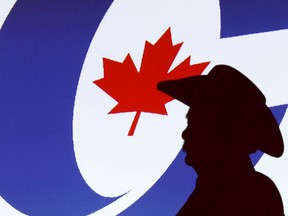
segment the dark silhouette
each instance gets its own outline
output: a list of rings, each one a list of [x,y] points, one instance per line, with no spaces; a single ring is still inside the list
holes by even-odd
[[[249,155],[258,149],[274,157],[281,157],[284,147],[282,137],[277,123],[269,109],[265,104],[265,97],[257,87],[247,78],[234,68],[224,65],[218,65],[212,69],[207,76],[195,76],[177,80],[164,81],[159,83],[157,87],[161,91],[181,101],[190,107],[187,115],[188,125],[182,135],[184,142],[183,149],[186,153],[186,164],[192,166],[198,174],[198,178],[195,189],[177,215],[208,216],[212,215],[227,216],[248,216],[252,215],[261,216],[284,216],[284,211],[281,197],[273,181],[263,174],[256,172],[250,160]]]

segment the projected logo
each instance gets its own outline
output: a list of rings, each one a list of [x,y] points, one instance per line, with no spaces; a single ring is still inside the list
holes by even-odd
[[[0,214],[9,215],[44,215],[115,215],[119,214],[128,215],[175,215],[193,190],[196,174],[184,165],[181,134],[186,125],[185,117],[188,107],[156,91],[153,86],[160,80],[183,77],[198,74],[207,74],[212,67],[218,64],[225,64],[233,66],[250,78],[264,93],[270,106],[279,123],[286,144],[288,120],[285,113],[288,100],[287,87],[288,77],[285,72],[288,47],[285,42],[288,35],[287,30],[254,34],[236,37],[223,36],[223,31],[220,27],[225,17],[220,15],[219,1],[214,0],[198,1],[151,1],[116,1],[112,3],[99,25],[95,35],[89,35],[84,43],[75,44],[75,40],[84,36],[85,32],[74,31],[77,36],[71,35],[71,41],[58,40],[59,34],[66,34],[64,22],[55,35],[42,34],[30,41],[17,42],[18,47],[32,47],[40,56],[31,52],[25,60],[29,71],[37,79],[23,77],[16,67],[11,69],[15,76],[5,75],[5,83],[20,82],[21,94],[10,93],[21,100],[24,94],[25,101],[19,107],[30,115],[26,118],[17,118],[18,108],[13,108],[15,119],[5,118],[4,122],[13,122],[26,133],[15,138],[5,135],[1,142],[13,143],[2,148],[8,153],[4,168],[14,170],[0,181],[2,201]],[[273,179],[281,193],[284,203],[288,203],[285,170],[287,160],[285,152],[281,159],[273,160],[257,152],[252,158],[255,164],[261,157],[256,168]],[[89,8],[83,15],[83,23],[97,14],[97,9],[102,3],[98,3],[94,10]],[[29,97],[36,94],[35,89],[45,94],[47,102],[43,103]],[[45,67],[54,69],[38,75],[40,66],[35,66],[35,56]],[[85,54],[67,53],[72,45],[81,53],[84,47],[90,47]],[[36,19],[45,20],[43,13],[30,19],[32,28]],[[53,49],[46,44],[44,49],[38,44],[45,40],[52,41]],[[5,22],[0,33],[9,35],[9,25]],[[54,13],[58,20],[65,20],[65,13]],[[53,117],[42,118],[39,113],[51,113]],[[9,153],[14,151],[18,156],[22,152],[26,157],[17,157]],[[53,83],[46,86],[41,82],[43,75],[45,81]],[[19,4],[14,13],[20,14],[21,10]],[[27,145],[19,150],[19,141]],[[25,119],[26,128],[20,127]],[[65,61],[57,55],[66,56]],[[16,58],[17,54],[11,50],[12,55]],[[38,27],[45,32],[46,28]],[[262,75],[257,71],[265,71]],[[20,74],[18,79],[14,74]],[[55,56],[51,55],[51,48]],[[3,61],[2,65],[9,65]]]

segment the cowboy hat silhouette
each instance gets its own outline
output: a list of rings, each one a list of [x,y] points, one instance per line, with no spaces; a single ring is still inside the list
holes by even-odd
[[[188,125],[182,134],[184,141],[183,149],[186,153],[186,163],[194,168],[198,175],[196,188],[178,214],[179,215],[284,215],[281,197],[273,181],[263,174],[256,172],[249,158],[249,154],[254,152],[258,149],[274,157],[280,157],[284,149],[283,139],[277,123],[273,115],[265,103],[266,99],[262,93],[248,78],[232,67],[225,65],[217,65],[207,75],[195,76],[177,80],[171,80],[160,82],[156,87],[161,91],[184,103],[190,107],[187,115]]]

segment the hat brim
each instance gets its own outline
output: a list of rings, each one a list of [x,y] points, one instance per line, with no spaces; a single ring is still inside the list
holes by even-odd
[[[202,94],[206,94],[206,93],[208,89],[207,76],[191,76],[193,77],[189,77],[176,80],[170,80],[159,82],[157,86],[157,89],[162,92],[170,96],[175,99],[176,99],[189,106],[193,103],[193,99],[198,98],[197,95]]]
[[[176,80],[169,80],[160,82],[157,86],[158,90],[182,102],[190,107],[196,105],[202,101],[209,100],[209,96],[216,91],[215,88],[223,88],[223,83],[218,82],[220,77],[222,80],[222,75],[225,78],[227,71],[228,82],[232,83],[234,78],[237,83],[240,79],[240,84],[244,84],[244,89],[251,89],[252,94],[251,97],[251,102],[259,104],[259,117],[261,115],[259,124],[260,124],[257,136],[262,136],[261,143],[257,143],[257,148],[265,153],[275,157],[279,157],[283,154],[284,148],[283,139],[278,124],[269,108],[265,105],[265,98],[259,89],[246,77],[234,68],[225,65],[221,65],[213,68],[208,75],[194,76]],[[215,85],[215,81],[217,78],[218,86]],[[252,104],[246,104],[246,106],[250,106]],[[217,73],[221,74],[218,77]]]

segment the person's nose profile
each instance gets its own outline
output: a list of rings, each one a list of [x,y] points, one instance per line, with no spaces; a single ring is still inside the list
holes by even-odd
[[[181,136],[184,141],[187,140],[189,135],[188,130],[188,125],[183,131],[181,135]]]

